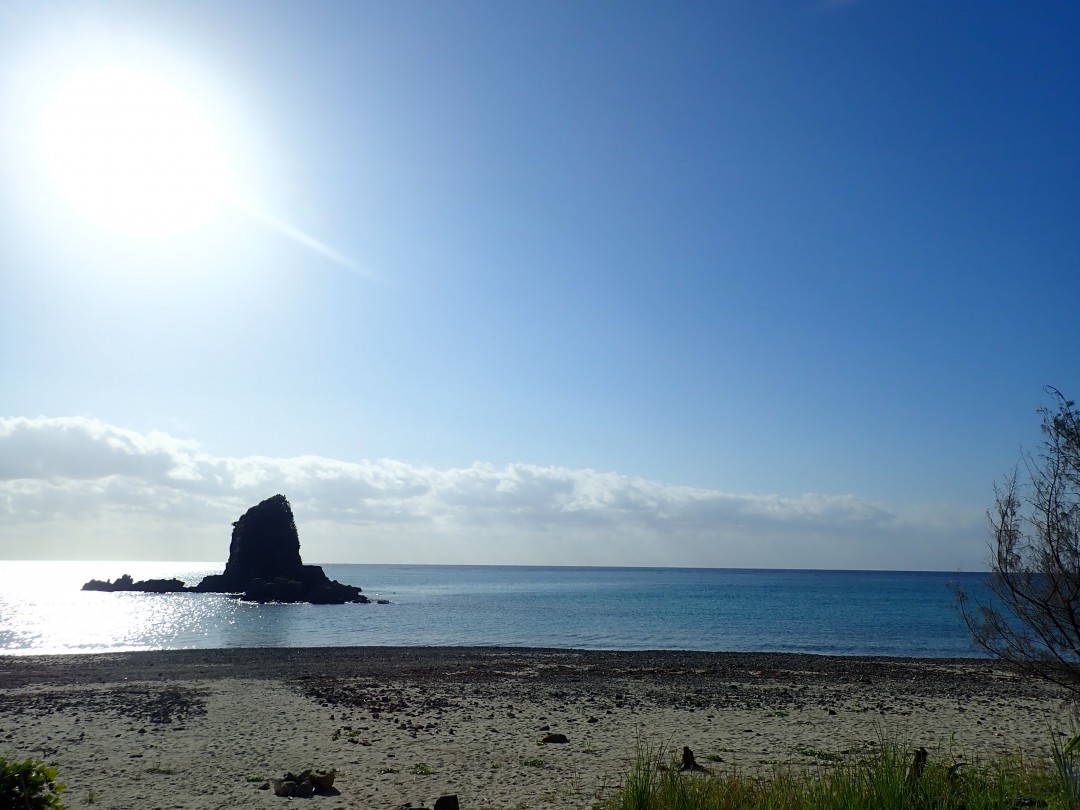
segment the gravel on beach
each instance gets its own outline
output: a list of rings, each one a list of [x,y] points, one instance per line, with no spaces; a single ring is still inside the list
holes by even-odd
[[[71,794],[102,800],[102,807],[248,807],[285,801],[260,788],[287,770],[321,767],[336,769],[335,795],[318,797],[321,807],[430,807],[440,794],[458,793],[463,807],[588,807],[615,788],[641,750],[679,752],[685,744],[712,768],[822,767],[834,756],[872,749],[886,739],[902,745],[925,745],[933,756],[953,758],[1009,754],[1044,755],[1052,733],[1063,733],[1066,716],[1058,694],[989,660],[830,657],[798,654],[661,651],[632,652],[549,649],[400,647],[394,648],[279,648],[164,651],[52,656],[0,656],[0,749],[57,761]],[[548,733],[565,736],[566,744],[543,744]]]

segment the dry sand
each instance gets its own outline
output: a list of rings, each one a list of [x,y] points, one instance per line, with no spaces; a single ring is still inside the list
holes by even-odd
[[[67,786],[66,806],[106,808],[276,808],[295,802],[260,787],[285,771],[317,766],[337,769],[336,794],[309,799],[312,809],[431,807],[440,794],[457,794],[463,808],[587,808],[608,794],[624,777],[640,745],[677,754],[685,744],[711,769],[766,770],[780,763],[823,768],[834,753],[871,750],[883,738],[929,749],[931,757],[976,759],[1004,753],[1045,756],[1051,735],[1067,726],[1057,694],[986,662],[686,652],[614,652],[481,648],[341,648],[183,651],[44,657],[0,657],[0,752],[55,761]],[[540,744],[548,732],[565,734],[566,744]]]

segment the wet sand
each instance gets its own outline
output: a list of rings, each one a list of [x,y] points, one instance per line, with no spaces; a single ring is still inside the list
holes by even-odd
[[[833,755],[871,750],[884,739],[954,761],[1014,754],[1045,757],[1052,734],[1068,727],[1058,693],[987,661],[830,657],[787,654],[587,651],[502,648],[279,648],[248,650],[199,650],[38,657],[0,656],[0,750],[58,764],[68,807],[139,808],[217,808],[280,807],[289,802],[263,787],[273,778],[309,767],[333,768],[338,773],[333,794],[313,797],[313,809],[431,807],[440,794],[457,794],[463,808],[589,808],[618,785],[641,749],[679,753],[685,744],[708,768],[759,771],[782,765],[826,767]],[[566,743],[541,743],[546,734],[565,734]]]

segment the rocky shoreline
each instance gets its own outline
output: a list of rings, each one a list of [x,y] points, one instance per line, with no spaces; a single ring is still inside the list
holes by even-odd
[[[1046,691],[1039,682],[1017,678],[1005,667],[988,659],[970,658],[952,659],[828,656],[791,653],[742,653],[686,651],[616,651],[503,647],[315,647],[154,651],[36,656],[0,656],[0,688],[78,682],[138,681],[233,678],[286,680],[327,672],[334,677],[386,677],[463,682],[529,675],[544,681],[579,683],[583,677],[602,683],[615,679],[692,681],[705,686],[734,683],[886,685],[913,689],[929,695],[961,697],[989,693],[1036,696]]]

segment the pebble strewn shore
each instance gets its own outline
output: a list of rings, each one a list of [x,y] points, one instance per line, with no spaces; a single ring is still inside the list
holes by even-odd
[[[0,657],[0,748],[57,761],[75,799],[90,796],[107,808],[277,806],[284,800],[259,787],[285,771],[311,767],[335,768],[337,796],[319,796],[320,807],[430,807],[439,794],[457,793],[463,807],[586,807],[618,784],[641,746],[678,752],[686,744],[711,768],[820,767],[831,754],[871,748],[885,738],[930,748],[932,757],[1045,753],[1051,728],[1066,721],[1058,696],[1037,682],[1021,679],[989,661],[823,657],[806,655],[678,652],[628,652],[486,648],[328,648],[316,649],[200,650],[41,657]],[[566,735],[564,744],[541,744],[550,733]]]

